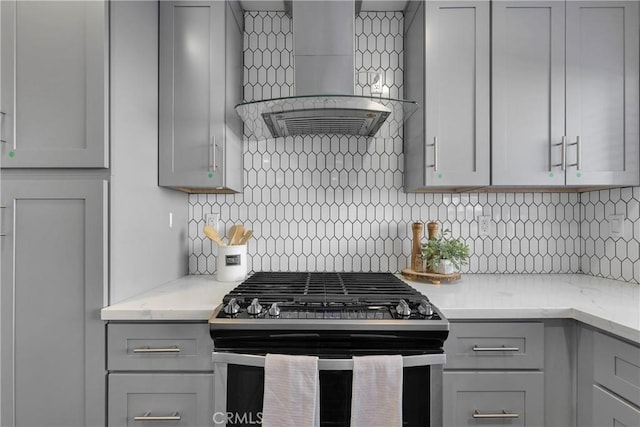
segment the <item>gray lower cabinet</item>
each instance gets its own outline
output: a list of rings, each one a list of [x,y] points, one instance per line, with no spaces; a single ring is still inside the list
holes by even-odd
[[[576,423],[578,427],[640,426],[640,346],[617,338],[585,326],[578,325],[576,329],[577,376],[576,401],[577,410]]]
[[[159,44],[159,185],[189,192],[242,192],[242,149],[243,123],[233,107],[242,101],[243,15],[236,1],[161,1],[160,5]]]
[[[469,425],[496,426],[544,426],[544,372],[445,372],[443,376],[443,412],[444,426],[457,427]]]
[[[107,326],[108,409],[108,427],[118,427],[134,425],[157,426],[178,425],[183,426],[204,427],[213,425],[214,396],[213,389],[213,365],[211,359],[213,342],[209,335],[208,322],[144,322],[132,323],[110,322]]]
[[[1,226],[1,265],[0,314],[1,336],[1,401],[0,424],[4,427],[91,427],[105,425],[105,329],[100,317],[100,308],[105,304],[107,241],[107,182],[100,180],[86,180],[9,179],[2,176]]]
[[[545,425],[544,374],[545,356],[545,325],[541,322],[525,322],[505,321],[501,322],[463,321],[451,323],[450,333],[444,348],[447,359],[444,369],[443,384],[443,421],[445,426],[457,427],[467,425],[486,425],[541,426]]]
[[[593,426],[604,427],[631,427],[640,426],[640,409],[630,404],[624,400],[596,385],[593,385]]]
[[[423,107],[405,122],[405,173],[404,184],[406,192],[435,187],[474,187],[490,185],[490,137],[489,133],[490,91],[490,8],[489,1],[431,1],[427,2],[411,2],[410,7],[411,12],[405,20],[405,93]]]
[[[107,1],[29,1],[3,0],[0,4],[1,26],[1,68],[0,137],[3,141],[0,154],[3,168],[79,168],[108,167],[108,87],[109,77],[108,14],[109,6]]]
[[[205,427],[213,425],[213,374],[194,373],[165,373],[143,374],[126,373],[126,374],[109,374],[109,401],[108,426],[113,427],[135,426],[142,425],[151,427],[177,425],[187,427]]]
[[[639,96],[640,70],[638,61],[639,31],[639,2],[595,1],[513,1],[492,3],[492,186],[623,186],[640,184]]]

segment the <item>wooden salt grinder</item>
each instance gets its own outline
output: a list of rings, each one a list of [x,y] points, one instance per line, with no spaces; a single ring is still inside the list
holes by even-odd
[[[412,224],[413,238],[413,244],[411,257],[410,264],[411,268],[416,272],[422,272],[423,270],[422,253],[421,242],[423,234],[423,224],[419,222],[415,222]]]

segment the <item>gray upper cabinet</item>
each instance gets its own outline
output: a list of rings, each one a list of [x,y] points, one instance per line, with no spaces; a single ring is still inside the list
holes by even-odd
[[[512,2],[494,2],[492,6],[492,61],[492,184],[506,186],[558,186],[566,184],[562,168],[562,141],[564,134],[564,103],[565,59],[564,40],[565,6],[563,2],[553,1]]]
[[[638,53],[638,2],[519,2],[494,2],[492,10],[492,59],[492,184],[499,186],[618,186],[639,184],[638,88],[639,82]]]
[[[1,2],[1,54],[2,66],[0,110],[4,113],[1,118],[0,133],[2,139],[1,158],[2,168],[108,168],[108,3],[104,1],[25,1],[7,0]]]
[[[414,191],[427,187],[475,187],[489,185],[489,154],[490,150],[489,117],[490,76],[489,72],[490,42],[490,17],[488,1],[456,1],[414,2],[406,19],[405,40],[405,94],[423,107],[405,123],[405,190]]]
[[[107,237],[107,182],[102,180],[60,180],[30,179],[14,180],[3,177],[1,208],[1,260],[0,319],[2,343],[0,356],[1,408],[0,424],[4,426],[47,427],[104,426],[106,413],[105,376],[105,328],[98,311],[105,304]]]
[[[242,101],[242,40],[243,16],[237,2],[222,2],[164,1],[160,3],[159,126],[159,185],[189,192],[242,192],[242,147],[243,125],[234,108],[236,104]]]
[[[566,178],[567,185],[640,185],[639,102],[639,81],[640,77],[639,58],[639,2],[587,1],[587,2],[566,2],[566,64],[566,134],[568,138]]]

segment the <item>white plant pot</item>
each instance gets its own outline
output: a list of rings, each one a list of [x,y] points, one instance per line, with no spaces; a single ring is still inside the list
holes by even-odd
[[[450,260],[444,259],[442,260],[441,260],[436,269],[436,272],[440,274],[451,274],[455,272],[454,266],[452,262]]]

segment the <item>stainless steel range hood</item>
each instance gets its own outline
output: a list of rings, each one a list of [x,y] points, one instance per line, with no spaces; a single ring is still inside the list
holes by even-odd
[[[236,106],[236,110],[245,123],[245,130],[250,138],[262,139],[296,135],[329,134],[357,135],[370,137],[375,135],[388,117],[392,116],[396,125],[400,125],[419,107],[415,102],[372,96],[354,95],[356,74],[354,63],[355,15],[355,1],[343,0],[308,1],[294,0],[292,6],[295,92],[297,96],[243,103]],[[364,70],[366,75],[377,70]]]

